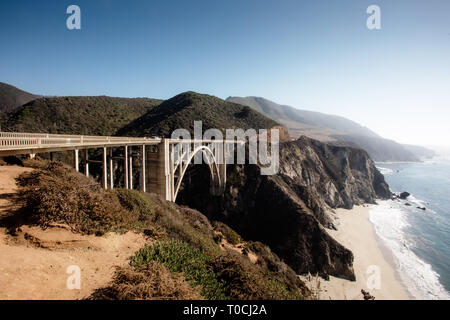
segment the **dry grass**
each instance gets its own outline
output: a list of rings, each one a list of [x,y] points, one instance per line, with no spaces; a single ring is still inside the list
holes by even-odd
[[[109,286],[97,290],[88,298],[95,300],[188,300],[198,300],[203,299],[196,288],[191,287],[189,283],[185,281],[182,274],[178,273],[172,273],[163,265],[154,261],[152,261],[142,267],[137,269],[129,267],[130,266],[118,268],[114,277]]]
[[[65,223],[75,232],[101,235],[110,231],[122,232],[130,229],[138,222],[138,216],[122,207],[117,196],[113,193],[102,190],[99,184],[92,179],[88,178],[59,162],[34,162],[36,170],[22,174],[17,178],[18,192],[16,201],[22,208],[19,213],[27,223],[39,225],[45,228],[54,223]]]

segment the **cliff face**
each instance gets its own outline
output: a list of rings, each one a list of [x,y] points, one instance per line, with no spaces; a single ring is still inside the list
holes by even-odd
[[[296,190],[298,195],[314,213],[323,226],[332,227],[330,217],[324,212],[329,208],[343,208],[350,209],[355,205],[366,203],[374,203],[376,198],[390,198],[389,188],[380,172],[376,168],[373,162],[364,150],[356,148],[331,146],[303,136],[296,141],[282,144],[280,148],[280,167],[279,176],[289,185]]]
[[[303,137],[295,141],[280,144],[280,172],[275,176],[261,176],[259,167],[254,165],[236,166],[228,166],[227,193],[221,197],[212,197],[208,195],[208,187],[204,182],[207,168],[196,168],[190,172],[184,184],[184,188],[179,197],[179,201],[207,212],[211,219],[222,220],[229,224],[247,238],[264,242],[298,273],[316,272],[324,276],[331,275],[353,280],[353,254],[327,234],[325,227],[333,228],[333,215],[326,209],[339,207],[350,208],[356,204],[373,203],[376,198],[388,198],[390,193],[382,175],[378,172],[369,156],[363,150],[347,147],[334,147]]]

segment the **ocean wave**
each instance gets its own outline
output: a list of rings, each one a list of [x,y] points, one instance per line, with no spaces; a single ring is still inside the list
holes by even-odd
[[[386,201],[380,201],[379,205],[373,206],[370,212],[370,220],[373,224],[377,234],[391,251],[395,259],[396,269],[403,283],[413,297],[417,299],[424,299],[428,300],[441,299],[450,299],[450,295],[439,281],[439,275],[433,270],[431,265],[426,263],[415,254],[412,250],[415,244],[409,239],[405,238],[405,230],[409,225],[406,218],[407,213],[399,202],[388,200]]]
[[[436,212],[428,207],[429,203],[425,201],[414,197],[414,195],[411,195],[407,197],[407,202],[413,203],[416,207],[426,208],[426,212],[431,213],[437,214],[436,213]]]
[[[394,172],[393,170],[388,168],[377,166],[376,166],[377,168],[380,172],[381,173],[384,175],[391,174]]]

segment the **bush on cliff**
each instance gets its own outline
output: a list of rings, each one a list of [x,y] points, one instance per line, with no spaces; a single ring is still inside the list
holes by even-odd
[[[182,272],[186,280],[191,282],[193,286],[200,286],[202,296],[208,299],[216,299],[220,300],[229,299],[247,300],[262,299],[302,299],[309,294],[302,283],[294,283],[287,281],[282,275],[270,272],[252,264],[245,256],[228,252],[223,252],[219,255],[212,257],[184,242],[175,240],[159,241],[138,251],[131,260],[131,266],[138,269],[153,261],[164,264],[172,272]]]
[[[182,274],[170,272],[163,264],[151,261],[147,264],[139,268],[133,268],[129,266],[123,267],[118,267],[112,280],[107,287],[96,289],[89,298],[91,300],[199,300],[204,298],[199,293],[199,288],[193,288],[184,278]]]
[[[122,232],[128,230],[138,222],[138,216],[134,213],[123,208],[117,196],[113,193],[101,189],[100,185],[92,179],[88,178],[59,162],[47,162],[36,165],[37,169],[22,174],[17,178],[18,190],[17,202],[23,207],[20,211],[22,217],[29,223],[47,227],[53,223],[65,223],[75,232],[100,235],[110,231]]]

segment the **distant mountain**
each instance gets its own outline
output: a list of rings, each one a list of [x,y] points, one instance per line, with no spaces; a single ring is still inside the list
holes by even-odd
[[[212,128],[216,128],[221,130],[233,128],[240,128],[245,130],[251,128],[257,129],[266,128],[271,128],[279,125],[277,122],[257,112],[246,106],[230,102],[225,101],[214,96],[192,92],[185,92],[163,102],[156,107],[151,109],[144,115],[131,122],[119,131],[117,135],[140,136],[159,136],[170,137],[171,133],[176,129],[181,128],[188,129],[192,134],[195,120],[201,120],[203,131]]]
[[[5,111],[9,111],[15,108],[31,101],[38,98],[40,96],[26,92],[8,84],[0,82],[0,112]]]
[[[404,149],[405,148],[417,156],[422,159],[430,159],[437,155],[437,154],[435,151],[422,146],[411,145],[407,144],[403,144]]]
[[[297,109],[286,105],[281,105],[263,98],[257,97],[230,97],[226,100],[248,106],[275,120],[286,127],[293,138],[297,138],[303,135],[334,145],[359,147],[367,151],[374,161],[418,161],[425,156],[433,156],[434,152],[425,148],[416,146],[402,145],[394,141],[383,138],[369,129],[343,117],[311,111]]]
[[[161,100],[145,98],[118,98],[102,96],[93,97],[85,96],[83,97],[54,97],[40,98],[32,101],[8,113],[2,127],[10,131],[62,133],[69,134],[104,135],[114,135],[120,128],[146,113],[147,111],[160,104]]]
[[[283,124],[291,133],[295,137],[302,135],[307,135],[314,136],[320,140],[336,140],[331,137],[338,134],[345,133],[375,137],[379,137],[377,134],[367,128],[362,126],[357,123],[343,117],[305,110],[301,110],[285,105],[281,105],[263,98],[257,97],[230,97],[226,100],[248,106],[257,111]]]

